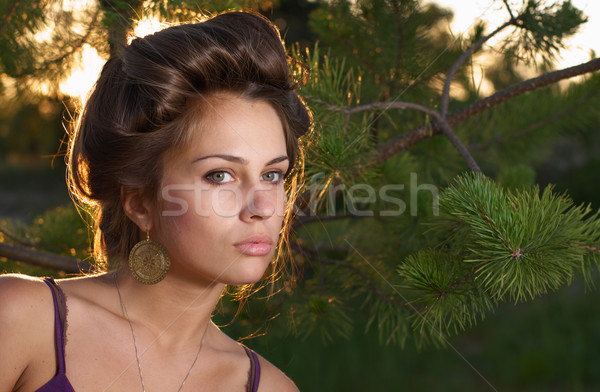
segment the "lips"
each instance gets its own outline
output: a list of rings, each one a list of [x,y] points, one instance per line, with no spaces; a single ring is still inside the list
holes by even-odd
[[[242,253],[246,255],[253,256],[262,256],[266,255],[270,253],[273,245],[273,240],[269,236],[265,235],[253,235],[249,237],[238,243],[234,244],[234,247]]]

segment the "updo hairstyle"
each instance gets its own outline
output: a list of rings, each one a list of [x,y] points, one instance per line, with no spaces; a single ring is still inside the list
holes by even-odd
[[[310,125],[310,114],[295,90],[297,86],[291,79],[285,51],[279,33],[269,21],[256,14],[244,12],[227,12],[201,23],[172,26],[147,37],[134,39],[120,54],[107,60],[69,141],[68,162],[69,188],[75,201],[83,204],[91,210],[94,223],[94,260],[104,267],[117,265],[127,258],[129,251],[140,238],[139,228],[125,215],[121,201],[121,189],[137,191],[159,205],[159,189],[163,171],[162,162],[166,154],[184,146],[197,126],[194,122],[202,121],[202,112],[212,94],[220,92],[232,92],[248,99],[265,101],[273,107],[282,121],[291,169],[298,160],[299,149],[297,138],[306,133]]]

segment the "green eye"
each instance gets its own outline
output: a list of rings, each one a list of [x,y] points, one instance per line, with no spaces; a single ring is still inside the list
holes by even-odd
[[[263,175],[263,179],[270,182],[278,182],[280,181],[282,177],[282,173],[279,171],[273,171],[266,173]]]
[[[209,174],[205,177],[210,181],[211,181],[215,183],[221,183],[228,182],[232,179],[230,174],[224,171],[217,171]]]

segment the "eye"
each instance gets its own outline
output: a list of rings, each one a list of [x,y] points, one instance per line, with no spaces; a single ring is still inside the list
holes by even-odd
[[[232,176],[227,172],[225,171],[214,171],[205,176],[208,180],[214,183],[225,183],[229,182],[233,180]]]
[[[283,176],[283,172],[276,170],[278,171],[271,171],[264,174],[263,173],[262,179],[266,181],[274,183],[278,183],[282,180]]]

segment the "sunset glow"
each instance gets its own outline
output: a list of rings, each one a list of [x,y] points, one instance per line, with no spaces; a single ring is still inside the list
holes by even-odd
[[[85,43],[83,50],[80,63],[73,68],[71,74],[64,81],[60,83],[60,90],[63,94],[78,98],[82,105],[97,79],[106,60],[102,58],[94,48]],[[128,42],[137,37],[143,37],[163,29],[169,25],[165,23],[160,22],[158,18],[152,17],[146,17],[134,23],[134,31]]]
[[[169,26],[169,24],[159,21],[158,17],[152,16],[146,16],[139,20],[134,23],[134,30],[133,35],[129,38],[129,42],[137,37],[143,37],[152,34],[165,28]]]
[[[59,87],[62,93],[74,97],[79,97],[81,104],[86,100],[87,95],[95,83],[106,60],[101,58],[96,50],[88,44],[84,44],[82,53],[81,62],[72,69],[70,76],[61,83]]]

